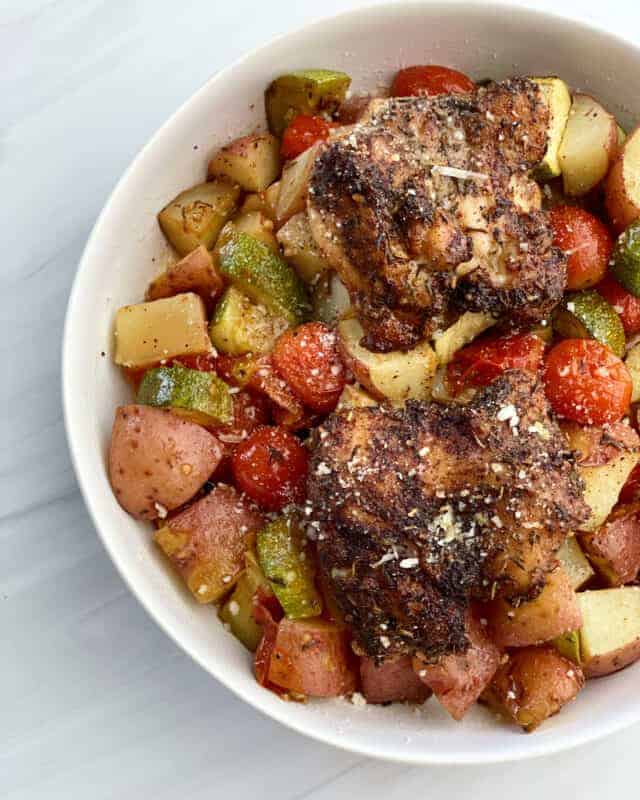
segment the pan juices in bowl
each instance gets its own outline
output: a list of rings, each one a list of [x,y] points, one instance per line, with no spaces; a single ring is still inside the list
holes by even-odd
[[[99,353],[114,355],[113,325],[118,309],[139,303],[163,266],[171,267],[196,244],[184,242],[184,253],[172,252],[156,222],[156,214],[187,188],[202,184],[207,179],[203,155],[213,157],[227,143],[265,126],[263,91],[279,75],[306,67],[338,69],[352,77],[352,92],[375,92],[382,79],[389,86],[399,67],[414,64],[446,64],[473,78],[505,79],[514,74],[561,76],[568,86],[578,86],[630,131],[634,119],[622,109],[635,107],[631,89],[623,77],[640,67],[640,53],[630,44],[571,20],[514,8],[508,12],[474,4],[381,6],[317,23],[270,43],[213,78],[167,122],[138,156],[116,188],[95,227],[80,266],[68,310],[64,350],[65,416],[73,459],[85,499],[105,545],[125,579],[158,623],[210,673],[248,702],[274,718],[310,736],[363,754],[415,763],[479,763],[521,758],[555,752],[596,738],[639,719],[640,707],[633,691],[638,669],[634,666],[603,679],[589,681],[576,700],[551,719],[534,736],[521,736],[479,707],[470,710],[461,726],[453,723],[446,710],[431,698],[418,713],[405,704],[360,706],[342,699],[287,704],[255,682],[250,652],[224,629],[211,606],[194,602],[154,544],[149,524],[129,516],[112,496],[107,464],[114,408],[132,403],[132,390],[119,368]],[[586,628],[586,658],[594,675],[628,658],[634,635],[628,625],[608,639]],[[617,231],[628,226],[635,202],[628,164],[608,172],[610,214]],[[603,607],[634,609],[635,589],[612,587],[581,592],[580,612],[597,620],[612,612]],[[606,535],[583,546],[593,557],[591,563],[576,559],[584,571],[611,554],[603,551]],[[584,54],[596,48],[603,56],[596,75],[586,71]],[[384,374],[373,368],[378,393],[385,394]],[[460,348],[482,332],[470,336],[459,328]],[[626,593],[624,603],[605,600],[618,590]],[[604,465],[578,465],[586,476]],[[156,288],[156,302],[175,288]],[[160,501],[154,514],[172,513]],[[242,155],[241,148],[229,153],[231,162]],[[571,164],[573,150],[567,149],[564,160]],[[215,108],[225,108],[225,116],[212,114]],[[103,298],[99,306],[86,301],[90,298]]]

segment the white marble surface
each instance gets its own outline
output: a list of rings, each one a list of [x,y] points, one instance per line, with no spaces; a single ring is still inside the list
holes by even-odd
[[[249,709],[195,665],[155,626],[120,580],[94,532],[78,492],[66,448],[59,397],[60,338],[67,295],[84,242],[99,211],[120,173],[157,126],[213,72],[255,45],[314,16],[358,5],[350,0],[323,0],[321,4],[212,0],[0,0],[0,161],[2,266],[0,270],[0,346],[2,350],[0,442],[0,797],[13,800],[101,798],[193,798],[234,796],[242,798],[398,798],[408,796],[496,798],[515,791],[522,800],[580,795],[585,800],[637,791],[635,755],[640,745],[640,726],[584,749],[543,761],[485,768],[419,769],[369,761],[302,738]],[[640,37],[636,1],[565,0],[563,7],[621,33]],[[553,8],[553,1],[529,4]]]

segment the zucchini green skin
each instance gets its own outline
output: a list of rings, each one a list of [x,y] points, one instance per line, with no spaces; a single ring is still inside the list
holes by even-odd
[[[350,77],[345,73],[326,69],[302,69],[280,76],[271,83],[265,93],[265,107],[270,130],[279,137],[297,114],[316,114],[322,111],[332,113],[344,100],[351,81]]]
[[[213,373],[190,369],[180,366],[163,367],[147,370],[139,387],[137,395],[137,402],[146,405],[183,410],[196,421],[217,424],[230,424],[233,420],[233,402],[228,385]]]
[[[311,308],[306,288],[303,282],[285,260],[256,239],[245,233],[236,232],[228,242],[224,244],[220,251],[220,270],[234,286],[255,302],[264,306],[276,316],[284,317],[290,325],[301,324],[308,318]]]
[[[611,305],[595,290],[586,290],[567,294],[554,313],[553,320],[553,327],[562,336],[566,338],[593,338],[608,347],[620,358],[625,352],[626,338],[620,318]]]
[[[640,219],[631,224],[619,237],[614,250],[611,271],[614,277],[634,296],[640,297]]]
[[[261,640],[263,631],[253,617],[253,598],[258,588],[271,594],[271,588],[258,563],[256,557],[252,551],[245,553],[246,568],[239,579],[231,595],[226,601],[220,610],[220,618],[224,623],[228,624],[231,631],[249,651],[255,652]]]
[[[234,287],[229,287],[217,305],[209,329],[209,334],[214,347],[221,352],[233,356],[244,355],[248,353],[261,354],[269,352],[273,347],[277,338],[289,325],[284,319],[274,317],[264,308],[256,305]]]
[[[322,610],[322,602],[314,582],[315,570],[304,545],[303,536],[298,526],[290,517],[280,517],[270,523],[258,533],[256,542],[259,563],[267,578],[287,617],[295,619],[319,616]]]

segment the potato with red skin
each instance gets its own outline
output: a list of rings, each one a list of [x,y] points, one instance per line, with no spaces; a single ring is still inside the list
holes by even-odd
[[[524,648],[514,651],[498,669],[490,686],[481,698],[483,702],[523,727],[527,732],[531,732],[546,719],[559,712],[562,707],[575,698],[586,682],[582,671],[576,664],[560,655],[552,646]]]
[[[326,414],[335,409],[345,384],[345,370],[338,351],[336,334],[321,322],[311,322],[285,332],[278,339],[273,350],[271,358],[275,369],[300,400],[310,409],[318,413]]]
[[[568,419],[586,425],[601,425],[619,421],[628,411],[632,393],[632,379],[625,364],[605,346],[594,340],[584,339],[565,339],[554,346],[547,356],[544,371],[544,381],[547,397],[555,413]]]
[[[284,618],[279,622],[268,670],[268,680],[286,691],[313,697],[337,697],[352,693],[357,687],[353,655],[350,649],[348,631],[342,626],[321,619],[293,620]]]
[[[201,603],[216,602],[233,587],[245,568],[245,553],[254,544],[256,532],[264,526],[264,518],[250,503],[230,486],[219,483],[210,493],[167,520],[167,525],[155,532],[154,539],[186,583],[196,600]]]
[[[109,472],[111,484],[118,501],[123,508],[137,518],[153,520],[166,510],[173,510],[191,499],[215,470],[222,457],[222,448],[218,440],[203,427],[174,415],[171,411],[140,405],[130,405],[117,408],[112,433],[109,456]]]
[[[445,655],[436,664],[428,664],[419,657],[413,658],[413,667],[419,677],[434,693],[441,704],[455,720],[461,720],[486,688],[493,677],[500,663],[500,650],[489,638],[480,622],[470,613],[467,619],[467,634],[470,644],[466,653]]]
[[[211,312],[217,298],[222,292],[224,285],[224,281],[209,252],[204,245],[200,245],[176,263],[168,267],[166,271],[152,281],[147,290],[145,300],[150,301],[182,293],[191,292],[199,295],[207,307]]]
[[[390,90],[390,96],[394,97],[415,96],[432,96],[440,94],[473,92],[477,86],[467,76],[456,70],[447,67],[436,65],[416,65],[399,70],[395,77]]]
[[[618,506],[609,518],[598,530],[580,535],[580,544],[593,565],[604,579],[608,586],[615,587],[634,582],[640,572],[640,502],[628,505]]]
[[[514,607],[502,599],[497,599],[488,604],[485,611],[492,639],[499,647],[520,647],[547,642],[565,633],[579,629],[582,623],[582,616],[569,577],[560,567],[547,575],[545,587],[537,598]]]
[[[608,213],[616,233],[621,233],[634,221],[640,217],[640,126],[628,136],[609,171],[605,185],[605,200]]]
[[[609,303],[620,317],[626,336],[631,337],[640,331],[640,299],[630,293],[609,274],[595,287],[598,293]]]
[[[232,459],[232,469],[236,485],[256,503],[266,510],[277,511],[292,503],[301,503],[304,499],[308,465],[308,452],[294,435],[283,428],[272,426],[264,426],[257,429],[239,445]]]
[[[431,691],[418,676],[412,667],[412,659],[408,656],[401,656],[384,661],[381,665],[376,665],[375,660],[368,657],[360,657],[360,673],[362,693],[368,703],[379,704],[399,702],[424,703],[431,695]]]
[[[567,254],[567,288],[571,290],[579,290],[595,286],[606,274],[614,244],[613,238],[605,225],[595,216],[582,208],[566,205],[558,205],[549,212],[549,219],[554,236],[554,244]]]

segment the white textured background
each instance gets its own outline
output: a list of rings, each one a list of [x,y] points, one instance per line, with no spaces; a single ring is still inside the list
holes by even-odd
[[[66,448],[59,397],[60,339],[67,296],[80,254],[95,218],[120,174],[155,129],[211,74],[254,46],[315,16],[358,6],[350,0],[323,0],[319,3],[242,0],[12,0],[0,0],[0,401],[0,797],[15,800],[103,800],[184,800],[227,797],[286,800],[417,797],[492,800],[514,794],[521,800],[638,796],[637,752],[640,747],[640,726],[593,746],[545,760],[485,768],[412,768],[370,761],[304,739],[249,709],[184,656],[147,616],[123,584],[101,547],[79,496]],[[640,13],[636,0],[563,0],[530,0],[529,5],[572,13],[640,41]],[[597,53],[584,70],[597,68]]]

